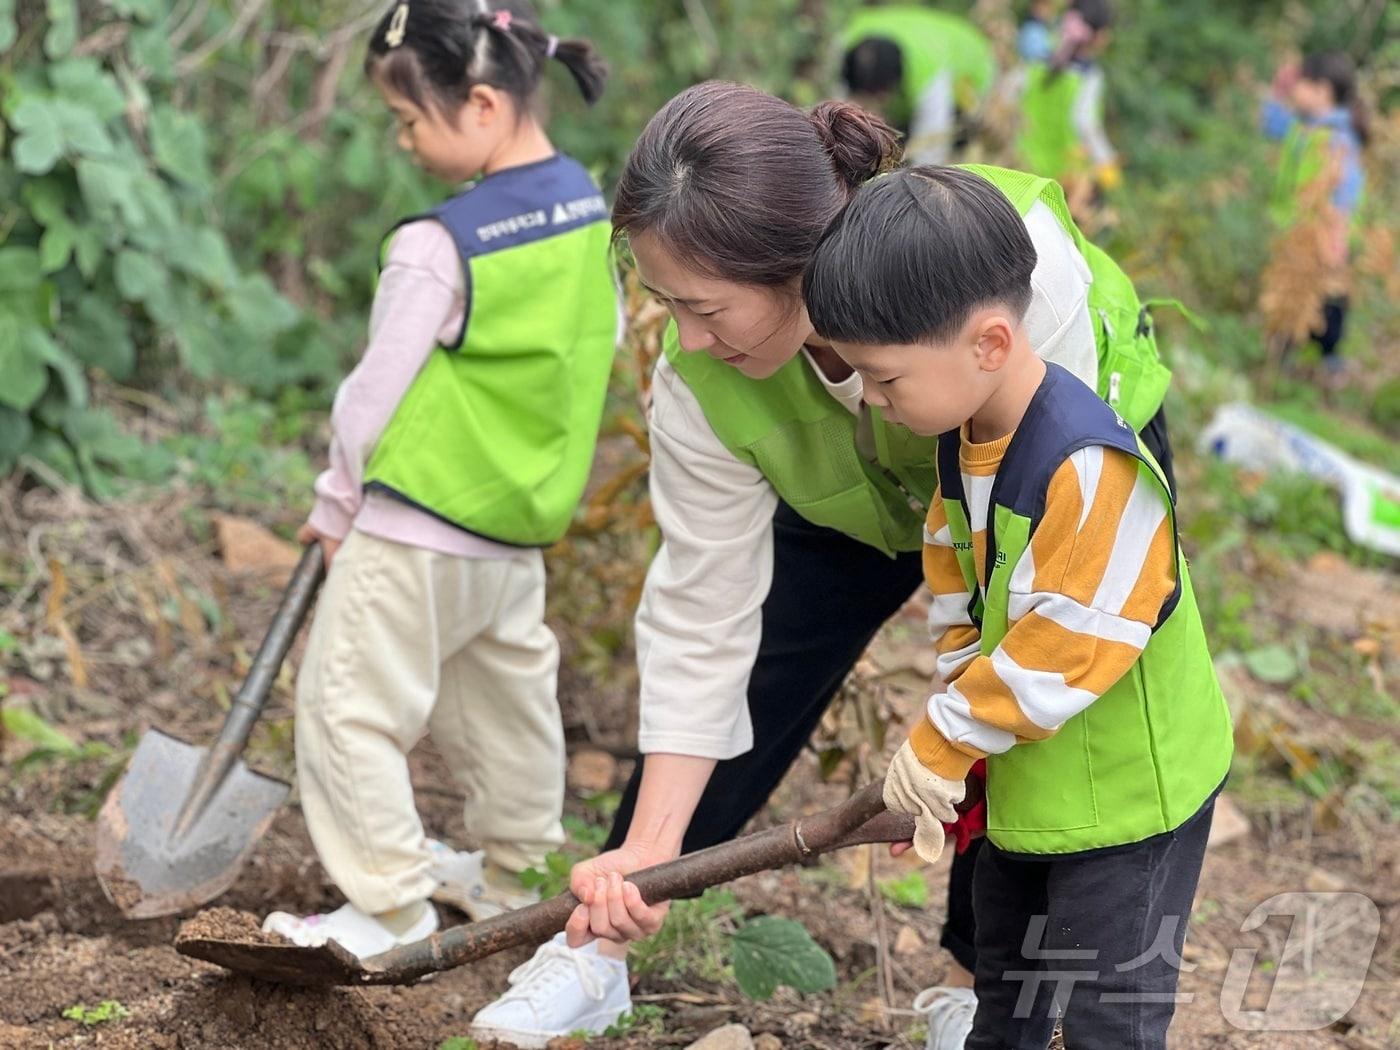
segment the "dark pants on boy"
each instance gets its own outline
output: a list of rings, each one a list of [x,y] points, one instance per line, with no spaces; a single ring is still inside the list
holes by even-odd
[[[748,690],[754,745],[751,752],[720,762],[703,793],[683,841],[683,852],[690,852],[733,839],[766,802],[808,740],[836,692],[879,628],[903,606],[923,581],[921,551],[902,553],[893,559],[832,529],[814,525],[780,502],[774,517],[774,562],[771,587],[762,609],[762,635]],[[973,840],[970,850],[953,858],[947,914],[941,943],[965,969],[975,969],[975,923],[972,904],[972,876],[981,840]],[[1174,494],[1175,486],[1165,415],[1161,409],[1140,434],[1162,468]],[[604,850],[621,846],[631,821],[644,762],[639,761],[626,787]]]
[[[1066,1050],[1163,1050],[1175,1005],[1182,950],[1205,850],[1214,804],[1213,796],[1197,814],[1173,831],[1130,845],[1055,858],[1010,854],[987,842],[977,862],[973,889],[976,918],[976,1019],[965,1050],[1045,1050],[1060,1017]]]

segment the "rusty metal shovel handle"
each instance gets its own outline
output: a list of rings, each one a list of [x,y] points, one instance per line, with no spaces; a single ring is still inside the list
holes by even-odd
[[[203,759],[172,829],[172,836],[177,839],[184,835],[197,820],[243,750],[259,717],[282,664],[314,600],[326,568],[320,543],[312,543],[303,552],[245,679],[234,700],[216,739]]]
[[[687,855],[627,876],[648,904],[693,895],[711,887],[751,874],[804,861],[832,850],[858,844],[905,841],[913,837],[913,817],[886,812],[882,800],[882,781],[866,785],[843,804],[824,812]],[[516,946],[541,943],[561,930],[580,901],[568,891],[547,901],[477,923],[453,927],[420,941],[365,960],[360,980],[374,984],[403,984],[429,973],[453,968]]]

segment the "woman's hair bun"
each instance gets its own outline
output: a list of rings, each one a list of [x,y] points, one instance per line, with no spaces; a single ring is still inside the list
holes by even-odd
[[[901,154],[898,133],[880,118],[847,101],[826,101],[813,108],[809,114],[809,119],[826,149],[839,179],[852,191],[878,174],[895,166]]]

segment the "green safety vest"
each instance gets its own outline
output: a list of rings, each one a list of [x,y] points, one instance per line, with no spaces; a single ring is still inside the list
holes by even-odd
[[[1099,364],[1098,393],[1136,431],[1140,431],[1158,411],[1170,385],[1171,373],[1160,358],[1150,311],[1139,298],[1131,280],[1108,254],[1082,234],[1070,215],[1063,189],[1056,181],[1024,172],[984,165],[962,165],[966,169],[987,178],[1009,198],[1024,218],[1037,200],[1048,206],[1085,259],[1092,276],[1087,303],[1095,333]]]
[[[946,70],[953,74],[955,99],[963,111],[973,111],[991,89],[995,80],[996,68],[994,52],[988,38],[964,18],[938,10],[910,5],[893,5],[860,9],[848,22],[842,34],[842,50],[849,50],[865,40],[879,38],[890,40],[899,48],[902,62],[901,98],[897,105],[896,122],[907,121],[914,106],[935,77]]]
[[[1016,146],[1020,162],[1026,168],[1057,180],[1061,180],[1079,173],[1086,167],[1086,161],[1072,117],[1074,104],[1082,83],[1081,74],[1071,67],[1055,72],[1043,63],[1027,67],[1020,107],[1021,111]]]
[[[962,487],[956,430],[939,438],[940,489],[959,566],[973,598],[969,609],[980,634],[981,655],[989,656],[1008,632],[1009,580],[1037,528],[1052,475],[1072,452],[1091,445],[1113,447],[1136,457],[1150,468],[1172,521],[1178,584],[1138,661],[1117,683],[1048,738],[1019,744],[987,758],[987,835],[999,849],[1026,854],[1060,854],[1136,842],[1174,829],[1194,815],[1226,778],[1234,745],[1229,711],[1217,681],[1186,564],[1176,540],[1174,508],[1165,481],[1151,455],[1124,421],[1070,373],[1052,364],[1004,455],[991,493],[985,550],[986,588],[979,587],[972,542],[973,530]]]
[[[468,316],[459,346],[434,349],[398,407],[365,466],[365,488],[388,493],[462,529],[509,545],[546,546],[564,536],[588,478],[615,347],[618,316],[606,207],[596,185],[578,163],[561,155],[539,164],[497,173],[430,214],[454,236],[466,275]]]
[[[842,532],[889,555],[921,549],[925,506],[937,480],[933,459],[936,439],[919,437],[903,427],[885,423],[878,410],[864,405],[858,418],[833,399],[800,354],[767,379],[755,380],[704,353],[683,352],[671,323],[662,342],[666,358],[695,395],[714,433],[735,457],[758,468],[784,501],[807,520]],[[1005,169],[967,165],[1000,188],[1024,216],[1038,199],[1046,203],[1075,241],[1094,274],[1088,300],[1099,350],[1099,391],[1136,430],[1144,427],[1160,406],[1171,376],[1157,357],[1151,327],[1130,281],[1109,257],[1081,235],[1069,217],[1062,190],[1052,181]]]
[[[1323,175],[1328,159],[1330,130],[1325,127],[1308,126],[1301,121],[1295,120],[1281,143],[1279,163],[1269,204],[1269,216],[1276,229],[1282,230],[1292,225],[1298,217],[1299,197],[1305,188]]]

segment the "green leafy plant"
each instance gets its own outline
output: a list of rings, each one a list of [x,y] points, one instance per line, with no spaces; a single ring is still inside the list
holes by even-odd
[[[735,933],[732,942],[734,977],[741,991],[751,999],[764,1000],[770,998],[778,986],[786,985],[802,993],[817,993],[834,987],[836,982],[835,964],[831,957],[811,936],[802,924],[791,919],[775,916],[763,916],[748,922]]]
[[[76,1021],[86,1027],[90,1027],[109,1022],[124,1019],[130,1016],[130,1011],[116,1000],[104,1000],[98,1006],[90,1008],[82,1004],[78,1004],[65,1009],[61,1014],[64,1018]]]
[[[606,1039],[636,1034],[661,1035],[664,1029],[665,1010],[657,1004],[639,1003],[630,1011],[624,1014],[614,1023],[606,1027],[602,1034]]]
[[[928,888],[921,871],[914,870],[897,879],[885,880],[878,885],[883,896],[892,903],[905,908],[921,908],[926,905],[928,897]]]
[[[717,983],[729,978],[729,949],[731,936],[744,924],[743,910],[732,891],[712,886],[697,898],[674,902],[660,931],[652,937],[633,946],[630,961],[633,972],[669,981],[684,978]]]
[[[7,705],[0,709],[0,721],[6,734],[35,745],[13,765],[16,771],[35,765],[58,760],[77,762],[109,755],[112,749],[102,742],[92,741],[79,745],[30,709],[13,705]]]

